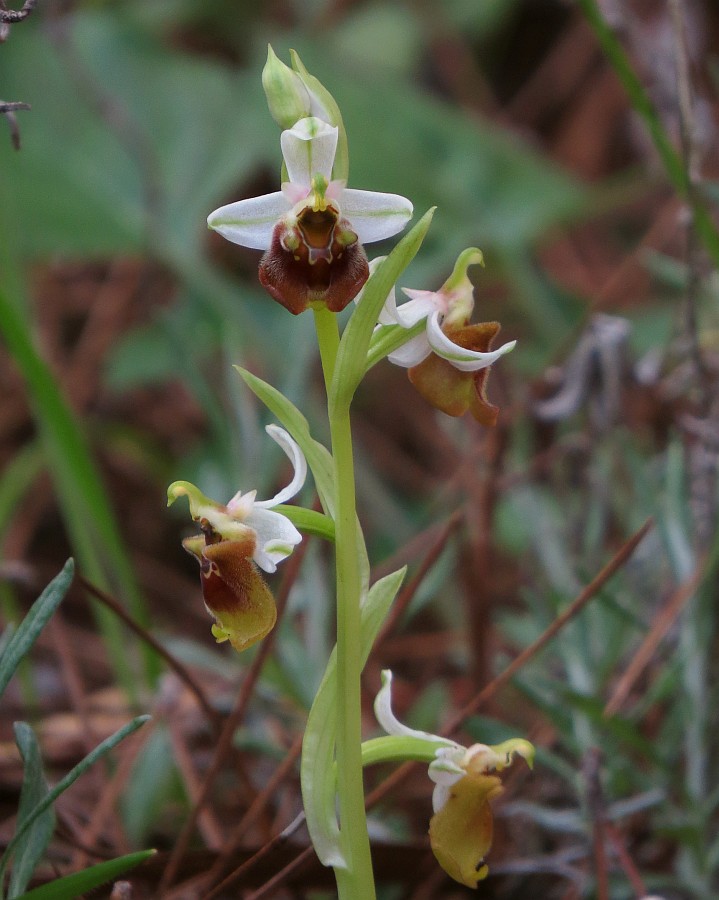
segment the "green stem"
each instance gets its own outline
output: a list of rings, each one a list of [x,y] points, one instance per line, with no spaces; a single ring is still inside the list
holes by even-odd
[[[347,865],[347,870],[335,870],[340,900],[373,900],[375,893],[366,817],[362,768],[360,624],[361,577],[357,549],[357,523],[352,439],[349,408],[341,408],[330,411],[330,421],[336,501],[335,540],[337,588],[337,787],[342,846]],[[328,391],[333,376],[339,342],[339,333],[335,314],[324,309],[315,311],[315,320],[325,382]]]

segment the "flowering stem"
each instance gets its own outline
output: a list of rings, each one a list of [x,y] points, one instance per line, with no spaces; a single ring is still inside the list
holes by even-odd
[[[335,869],[340,900],[373,900],[375,892],[366,820],[362,769],[360,676],[361,672],[360,643],[360,609],[361,581],[357,547],[357,524],[352,440],[349,408],[330,409],[330,421],[336,502],[335,531],[337,593],[337,744],[336,749],[337,771],[337,787],[342,845],[347,864],[347,870]],[[328,391],[334,371],[339,339],[336,316],[327,310],[315,310],[315,321],[326,387]]]

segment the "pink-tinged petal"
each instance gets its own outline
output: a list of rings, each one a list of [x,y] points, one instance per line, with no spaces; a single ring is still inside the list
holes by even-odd
[[[229,241],[249,248],[265,250],[270,246],[275,225],[291,209],[291,205],[281,191],[235,202],[221,207],[212,212],[207,219],[208,227],[218,232]]]
[[[268,509],[286,502],[297,494],[303,486],[306,478],[307,468],[306,460],[299,446],[286,430],[274,424],[266,425],[266,431],[270,436],[281,448],[293,465],[294,474],[291,482],[271,499],[255,502],[255,507]]]
[[[406,328],[410,328],[423,319],[427,318],[436,311],[443,312],[437,301],[438,295],[433,292],[413,291],[411,296],[415,298],[396,307],[396,322]],[[409,295],[408,289],[401,289],[405,294]]]
[[[314,117],[307,117],[297,122],[293,128],[283,131],[281,137],[281,145],[283,156],[289,177],[292,183],[309,187],[314,176],[320,174],[330,183],[338,137],[338,128]]]
[[[511,341],[492,351],[487,352],[475,351],[464,348],[455,343],[443,332],[439,322],[439,313],[435,312],[428,320],[427,337],[432,350],[439,356],[449,362],[452,366],[460,371],[467,372],[478,371],[491,365],[499,358],[513,349],[516,345],[516,341]]]
[[[428,357],[431,352],[431,348],[425,332],[412,338],[399,348],[388,356],[389,361],[394,364],[406,368],[411,368],[420,364]]]
[[[447,314],[448,304],[448,300],[447,295],[440,291],[430,291],[406,288],[402,288],[402,292],[411,300],[411,306],[408,302],[399,309],[415,310],[426,310],[424,315],[428,316],[436,311],[443,315]]]
[[[308,197],[310,190],[305,186],[301,184],[294,184],[291,182],[282,182],[281,189],[283,194],[291,206],[292,207]]]
[[[341,200],[342,215],[349,219],[361,242],[368,243],[390,237],[402,231],[412,217],[413,207],[409,200],[399,195],[351,189],[344,189]]]

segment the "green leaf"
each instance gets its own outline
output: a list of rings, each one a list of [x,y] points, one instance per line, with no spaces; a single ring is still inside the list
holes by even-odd
[[[119,876],[143,862],[155,854],[156,850],[145,850],[136,852],[98,864],[76,873],[58,879],[52,882],[34,889],[21,896],[17,900],[72,900]]]
[[[43,772],[40,747],[32,728],[24,722],[15,722],[14,727],[17,745],[23,760],[23,780],[17,817],[17,827],[21,828],[29,814],[44,798],[48,792],[48,786]],[[8,893],[8,898],[16,898],[24,891],[37,865],[43,856],[54,831],[55,817],[53,809],[48,807],[34,822],[16,853]]]
[[[329,515],[333,516],[335,507],[334,494],[334,481],[332,456],[325,446],[312,437],[307,420],[301,412],[278,390],[243,368],[236,366],[235,368],[248,386],[255,394],[279,420],[297,442],[305,456],[313,475],[322,506]]]
[[[301,768],[301,783],[308,829],[317,854],[324,865],[345,867],[345,861],[341,852],[339,830],[336,815],[336,781],[334,771],[337,690],[336,679],[336,646],[331,654],[320,686],[309,714],[304,738]],[[361,664],[365,664],[377,635],[404,578],[406,567],[382,578],[371,587],[361,610]]]
[[[20,661],[34,643],[45,625],[69,589],[74,573],[74,560],[70,558],[61,571],[50,583],[35,602],[26,616],[6,645],[0,657],[0,697],[15,671]]]
[[[18,847],[23,845],[23,839],[36,820],[42,816],[45,812],[65,790],[69,787],[99,759],[105,755],[121,741],[139,728],[150,719],[150,715],[144,715],[135,718],[101,743],[82,760],[51,790],[33,808],[19,825],[15,834],[8,844],[0,861],[0,885],[12,855],[16,852]]]
[[[362,299],[353,312],[341,338],[329,398],[330,407],[335,410],[348,408],[355,391],[366,371],[368,350],[377,319],[391,289],[419,250],[431,223],[434,212],[432,207],[395,247],[388,257],[381,262],[364,285]]]

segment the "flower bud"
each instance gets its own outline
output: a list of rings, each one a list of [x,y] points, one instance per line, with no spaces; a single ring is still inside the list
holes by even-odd
[[[310,74],[303,64],[296,51],[290,50],[292,68],[308,91],[310,103],[310,115],[320,119],[339,129],[338,142],[333,166],[332,180],[348,181],[349,168],[347,138],[340,110],[338,105],[334,98],[316,77]]]
[[[301,119],[311,115],[311,101],[309,92],[300,76],[277,57],[270,45],[268,45],[268,58],[262,73],[262,82],[271,115],[281,128],[290,129]]]

